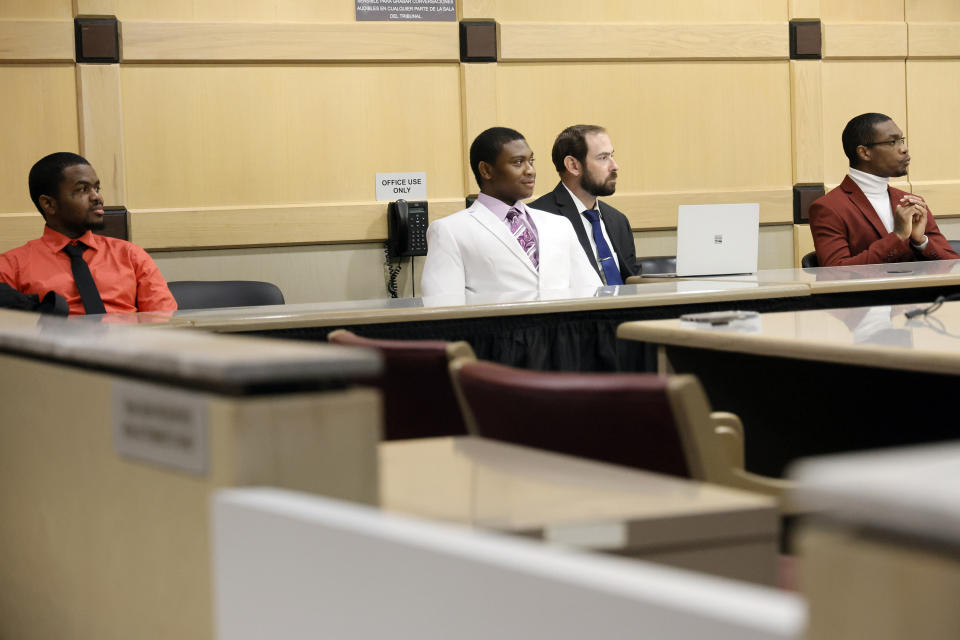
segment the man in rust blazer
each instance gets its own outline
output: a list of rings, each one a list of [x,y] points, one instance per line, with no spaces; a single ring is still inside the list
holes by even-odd
[[[906,175],[910,159],[905,139],[901,130],[887,115],[868,113],[853,118],[845,127],[842,137],[844,151],[850,162],[850,172],[839,186],[814,202],[810,210],[810,225],[820,266],[854,265],[925,260],[954,259],[960,258],[940,232],[932,214],[921,197],[889,187],[889,178]]]

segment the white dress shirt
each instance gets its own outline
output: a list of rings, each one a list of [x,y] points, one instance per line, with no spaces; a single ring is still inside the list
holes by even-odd
[[[582,213],[588,209],[566,185],[563,185],[571,197],[573,202],[577,208],[582,223],[584,227],[593,252],[594,263],[599,265],[599,259],[591,221]],[[598,199],[596,209],[599,213],[601,223],[601,230],[604,238],[610,250],[614,262],[619,272],[619,259],[614,247],[606,230],[603,213]]]

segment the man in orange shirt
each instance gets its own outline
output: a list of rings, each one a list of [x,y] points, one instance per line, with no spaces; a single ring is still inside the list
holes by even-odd
[[[155,263],[143,249],[127,241],[93,234],[104,227],[103,199],[100,193],[100,182],[95,171],[82,156],[61,151],[47,156],[35,163],[29,174],[30,196],[47,224],[41,237],[0,255],[0,280],[23,293],[44,296],[52,290],[66,298],[71,314],[120,313],[176,310],[176,303]]]

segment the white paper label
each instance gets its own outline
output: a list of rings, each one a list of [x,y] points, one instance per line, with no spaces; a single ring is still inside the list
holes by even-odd
[[[202,394],[143,382],[119,381],[113,385],[113,414],[115,447],[118,454],[197,474],[205,474],[207,470],[207,449],[208,411],[207,400]]]
[[[426,172],[406,172],[402,173],[376,173],[376,201],[395,201],[401,199],[412,201],[422,201],[427,199]]]

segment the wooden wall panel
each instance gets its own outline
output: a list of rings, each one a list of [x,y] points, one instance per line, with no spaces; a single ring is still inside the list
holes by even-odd
[[[73,21],[67,20],[0,20],[0,62],[5,61],[54,62],[74,60]]]
[[[848,169],[848,162],[842,151],[841,134],[844,127],[851,118],[864,112],[878,112],[887,114],[896,121],[909,137],[911,133],[908,129],[905,81],[905,66],[903,61],[824,61],[822,67],[824,182],[828,184],[839,184]]]
[[[912,23],[908,24],[909,40],[909,57],[917,58],[960,57],[960,20],[955,22],[933,23]]]
[[[497,64],[461,64],[460,68],[461,78],[461,99],[464,161],[463,166],[465,190],[469,193],[477,193],[479,188],[469,164],[469,149],[472,142],[482,131],[498,123],[498,101]]]
[[[78,128],[76,82],[73,64],[33,65],[0,65],[0,138],[3,142],[4,152],[3,171],[0,171],[0,213],[19,213],[35,211],[28,192],[27,177],[31,166],[43,156],[56,151],[78,151]]]
[[[822,183],[824,178],[823,102],[822,89],[822,63],[815,60],[792,60],[790,64],[792,120],[793,166],[793,183]]]
[[[330,66],[122,66],[124,128],[126,145],[129,208],[232,206],[265,204],[374,201],[374,174],[379,171],[427,171],[429,197],[463,196],[458,65]]]
[[[197,21],[212,21],[225,22],[229,21],[332,22],[354,22],[354,0],[164,0],[160,2],[153,0],[113,0],[117,5],[117,15],[122,20]]]
[[[911,157],[910,178],[914,189],[928,201],[936,215],[960,215],[960,155],[957,151],[957,145],[960,140],[960,122],[956,119],[960,109],[960,60],[926,60],[907,62],[907,95],[909,107],[909,145]]]
[[[787,5],[785,1],[755,0],[726,0],[719,2],[712,0],[685,0],[678,2],[639,2],[635,0],[606,0],[602,2],[586,2],[576,0],[462,0],[463,11],[473,17],[493,18],[503,22],[630,22],[659,23],[678,22],[701,23],[755,21],[787,21]],[[493,10],[493,14],[479,15],[480,9]]]
[[[621,169],[617,196],[649,196],[675,220],[677,200],[683,192],[710,193],[733,192],[741,203],[770,191],[788,193],[792,182],[790,144],[789,63],[783,62],[615,64],[498,64],[498,123],[520,129],[527,137],[538,159],[538,194],[552,189],[558,178],[549,156],[554,138],[567,125],[586,122],[604,125],[611,135]],[[637,228],[662,227],[662,218],[644,217],[633,222]],[[788,205],[767,217],[767,221],[790,219]],[[617,96],[616,100],[570,98],[580,92],[585,96]],[[583,78],[590,78],[589,91],[583,91]]]
[[[786,59],[789,52],[784,23],[717,24],[695,25],[673,24],[609,24],[599,23],[583,24],[527,24],[505,23],[500,25],[500,60],[622,60],[645,59]]]
[[[904,0],[872,0],[868,2],[861,2],[849,0],[820,0],[821,19],[827,22],[902,22],[904,18]],[[928,0],[918,0],[924,3]]]
[[[817,19],[821,18],[820,0],[789,0],[789,17],[791,20],[796,19]]]
[[[126,204],[125,189],[125,166],[123,154],[123,135],[120,90],[120,66],[113,64],[78,64],[77,69],[78,106],[80,120],[80,152],[95,168],[101,181],[103,195],[106,206],[122,206]]]
[[[858,59],[881,58],[905,58],[907,54],[907,25],[902,22],[849,23],[824,23],[822,27],[823,42],[822,47],[823,58],[854,58]]]
[[[923,22],[960,21],[960,4],[955,0],[905,0],[905,14],[908,22]]]
[[[43,20],[72,20],[73,12],[70,0],[3,0],[0,4],[0,20],[8,19]]]
[[[148,249],[166,249],[314,244],[330,242],[332,238],[341,243],[385,240],[387,202],[339,203],[334,202],[314,205],[262,205],[236,208],[216,207],[146,210],[131,209],[131,240]],[[463,208],[463,197],[447,199],[430,199],[429,211],[431,221]]]
[[[373,61],[381,62],[402,61],[459,61],[458,27],[456,23],[406,23],[362,22],[347,24],[323,23],[272,23],[268,24],[225,22],[218,23],[129,21],[123,23],[123,61],[128,62],[157,61]]]

